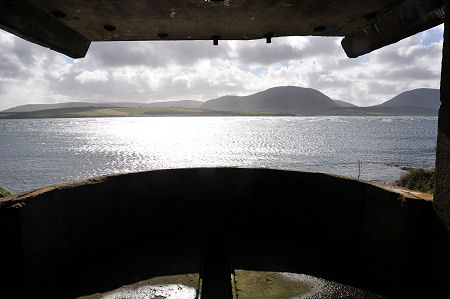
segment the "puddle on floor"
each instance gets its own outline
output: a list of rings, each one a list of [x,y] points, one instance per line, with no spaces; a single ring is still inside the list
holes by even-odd
[[[146,298],[151,299],[192,299],[196,298],[199,284],[199,274],[185,274],[183,275],[176,275],[156,277],[147,280],[141,281],[131,285],[127,285],[105,293],[98,293],[82,297],[79,298],[88,299],[121,299],[125,298],[136,299]]]

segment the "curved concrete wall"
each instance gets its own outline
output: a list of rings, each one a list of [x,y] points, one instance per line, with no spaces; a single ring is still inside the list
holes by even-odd
[[[202,260],[208,253],[210,237],[223,241],[235,269],[286,271],[309,274],[396,297],[413,297],[444,298],[450,294],[448,283],[450,264],[449,235],[435,214],[430,200],[422,195],[403,192],[356,180],[316,173],[263,169],[217,168],[203,168],[153,171],[103,177],[52,187],[11,196],[0,200],[0,232],[2,236],[0,269],[1,289],[16,295],[43,294],[49,297],[69,297],[103,291],[128,283],[159,275],[200,272]]]

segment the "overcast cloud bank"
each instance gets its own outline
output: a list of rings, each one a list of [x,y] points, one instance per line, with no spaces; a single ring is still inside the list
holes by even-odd
[[[93,42],[85,59],[74,60],[45,48],[32,44],[1,30],[0,31],[0,110],[28,103],[53,103],[71,101],[105,102],[118,101],[152,102],[166,100],[207,100],[225,95],[246,95],[272,87],[290,85],[315,88],[332,98],[363,106],[379,104],[404,91],[422,87],[439,88],[443,38],[443,24],[392,45],[356,59],[347,58],[340,45],[341,38],[319,37],[296,37],[274,38],[271,44],[265,44],[265,40],[247,41],[220,41],[217,47],[209,41],[113,42]]]

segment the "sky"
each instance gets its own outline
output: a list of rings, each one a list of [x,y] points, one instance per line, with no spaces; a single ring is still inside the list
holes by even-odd
[[[444,26],[441,25],[355,59],[347,58],[340,44],[342,37],[294,37],[272,38],[272,44],[266,44],[264,39],[251,41],[219,41],[219,46],[213,46],[212,41],[93,42],[84,59],[72,59],[64,55],[26,41],[0,29],[0,110],[31,103],[52,103],[78,101],[95,102],[129,101],[138,102],[150,102],[172,100],[207,100],[226,95],[247,95],[276,86],[295,86],[315,88],[333,99],[346,101],[361,106],[368,106],[381,103],[404,91],[422,87],[439,88]]]

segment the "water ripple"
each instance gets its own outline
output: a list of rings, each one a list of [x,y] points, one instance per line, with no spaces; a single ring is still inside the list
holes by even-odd
[[[415,167],[434,167],[437,124],[437,117],[157,117],[152,118],[47,119],[13,120],[0,120],[0,161],[2,168],[0,184],[14,191],[23,191],[52,184],[106,174],[169,168],[231,166],[266,167],[318,171],[356,177],[358,173],[358,160],[363,162],[361,178],[393,183],[403,172],[393,165],[403,165]]]

